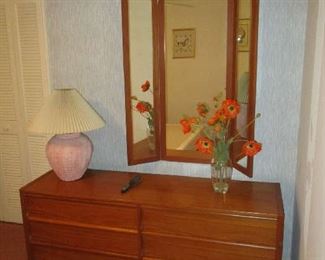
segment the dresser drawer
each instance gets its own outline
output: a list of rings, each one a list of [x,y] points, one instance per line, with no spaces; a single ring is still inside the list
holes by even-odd
[[[201,213],[190,213],[185,211],[144,208],[143,211],[143,228],[144,232],[161,233],[189,237],[194,237],[217,240],[227,242],[232,242],[258,245],[276,247],[276,233],[277,223],[275,219],[258,218],[254,217],[217,214]]]
[[[47,246],[41,245],[43,246],[33,245],[31,251],[32,259],[37,260],[57,260],[61,259],[76,260],[123,260],[138,259],[138,257],[136,256],[132,257],[113,255],[109,255],[92,253],[83,251],[79,251],[68,249],[59,248]]]
[[[225,243],[209,240],[192,239],[170,236],[164,236],[147,233],[143,233],[143,237],[144,259],[183,260],[195,260],[199,259],[210,260],[222,259],[233,260],[258,260],[275,259],[276,253],[274,249],[265,247],[256,247],[247,245],[231,243]]]
[[[138,216],[136,207],[118,206],[102,204],[88,203],[52,199],[35,197],[30,197],[26,196],[25,201],[26,215],[29,220],[44,220],[52,222],[74,225],[82,225],[95,226],[114,228],[120,228],[124,229],[137,230],[138,224]]]
[[[33,245],[52,245],[58,247],[67,247],[76,250],[103,253],[120,253],[120,254],[137,256],[139,247],[140,247],[139,234],[135,232],[118,232],[107,230],[80,227],[66,225],[52,224],[34,221],[30,221],[29,228],[30,235],[29,238],[29,242]]]

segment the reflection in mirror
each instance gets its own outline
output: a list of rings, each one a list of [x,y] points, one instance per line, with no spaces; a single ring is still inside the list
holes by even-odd
[[[236,73],[237,77],[236,84],[237,96],[237,100],[241,107],[241,111],[237,119],[237,129],[240,129],[247,124],[247,111],[248,97],[250,74],[249,62],[250,58],[250,40],[251,8],[251,0],[238,0],[237,29],[237,39],[236,37],[237,45],[236,51],[237,57],[237,71]],[[243,129],[240,133],[242,137],[247,137],[247,129]]]
[[[128,142],[132,138],[132,144],[131,149],[132,153],[129,157],[129,162],[134,163],[149,160],[157,156],[154,125],[154,111],[153,84],[154,80],[153,69],[153,38],[152,9],[151,0],[131,0],[122,2],[124,10],[124,14],[127,13],[127,21],[128,35],[123,36],[124,44],[124,56],[126,48],[128,51],[127,60],[123,61],[128,63],[129,77],[126,77],[126,84],[128,84],[130,92],[126,100],[126,104],[132,112],[130,120],[132,127],[132,133],[128,138]],[[127,25],[123,24],[124,28]],[[130,41],[126,40],[133,39]]]
[[[252,5],[251,0],[238,0],[237,18],[236,57],[237,57],[236,62],[237,69],[236,74],[237,75],[236,84],[237,99],[241,107],[241,111],[237,118],[236,125],[237,129],[241,129],[247,124],[248,120],[248,102],[250,74],[250,52],[251,18],[251,9]],[[238,162],[238,164],[246,168],[247,166],[247,156],[242,158]],[[240,135],[244,138],[248,138],[247,132],[247,128],[242,129],[244,130],[239,131]]]
[[[227,0],[212,1],[210,0],[188,0],[184,1],[176,0],[167,0],[165,3],[165,15],[164,20],[165,30],[165,72],[166,128],[166,142],[167,156],[174,153],[169,150],[191,150],[199,156],[203,155],[195,150],[194,144],[199,132],[183,134],[181,126],[178,121],[185,115],[192,115],[196,114],[196,107],[199,102],[212,102],[213,97],[220,93],[225,98],[226,92],[227,39]]]
[[[137,143],[143,140],[147,137],[147,129],[153,130],[150,120],[151,114],[147,112],[153,110],[149,107],[153,105],[153,98],[151,89],[151,85],[153,77],[153,55],[151,9],[151,0],[143,0],[141,1],[129,1],[129,35],[131,39],[142,39],[140,40],[134,40],[130,42],[130,61],[131,59],[130,68],[131,92],[133,99],[132,105],[133,109],[132,114],[134,143]]]

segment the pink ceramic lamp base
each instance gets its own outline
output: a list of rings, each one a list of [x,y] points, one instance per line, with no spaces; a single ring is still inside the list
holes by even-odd
[[[58,177],[64,181],[72,181],[80,179],[83,175],[87,169],[92,155],[93,150],[93,146],[89,138],[85,135],[81,133],[74,134],[68,134],[56,135],[51,138],[48,143],[46,147],[46,152],[49,163]]]

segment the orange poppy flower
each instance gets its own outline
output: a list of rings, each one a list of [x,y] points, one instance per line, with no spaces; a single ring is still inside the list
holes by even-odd
[[[140,113],[148,112],[149,111],[149,107],[147,106],[145,102],[140,101],[140,102],[137,103],[136,108]]]
[[[141,86],[142,91],[145,92],[150,88],[150,83],[147,79]]]
[[[220,124],[216,124],[214,130],[218,133],[222,130],[222,126]]]
[[[196,145],[196,150],[206,154],[212,154],[213,148],[213,141],[206,137],[200,137],[196,140],[195,147]]]
[[[235,118],[238,114],[240,111],[240,106],[236,100],[232,99],[226,99],[222,104],[222,108],[224,112],[225,117],[228,118]]]
[[[225,113],[224,109],[220,109],[215,112],[215,116],[218,120],[222,121],[225,120]]]
[[[191,124],[189,120],[187,119],[182,119],[181,118],[180,123],[182,127],[182,130],[184,134],[189,133],[191,130]]]
[[[196,124],[198,122],[197,118],[193,117],[192,117],[188,119],[188,122],[191,124]]]
[[[197,106],[196,111],[197,109],[197,111],[200,116],[205,117],[208,112],[209,112],[209,110],[206,104],[202,103],[198,103]]]
[[[213,116],[206,122],[210,125],[213,125],[217,122],[217,118],[214,116]]]
[[[217,123],[217,121],[220,121],[218,120],[223,121],[225,118],[225,114],[223,109],[220,109],[215,112],[215,114],[206,122],[210,125],[213,125]]]
[[[262,148],[262,144],[257,142],[253,140],[254,141],[248,141],[243,145],[242,149],[242,153],[246,155],[247,156],[251,157],[255,155],[259,152],[260,152]]]

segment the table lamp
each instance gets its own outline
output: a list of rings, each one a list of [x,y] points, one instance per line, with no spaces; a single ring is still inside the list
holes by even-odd
[[[80,94],[74,89],[56,89],[47,98],[43,106],[39,112],[31,122],[28,129],[31,132],[43,134],[55,134],[49,141],[46,146],[46,153],[49,163],[53,170],[60,179],[66,181],[72,181],[80,179],[87,169],[93,152],[93,146],[90,140],[83,132],[93,130],[104,126],[105,122]]]

